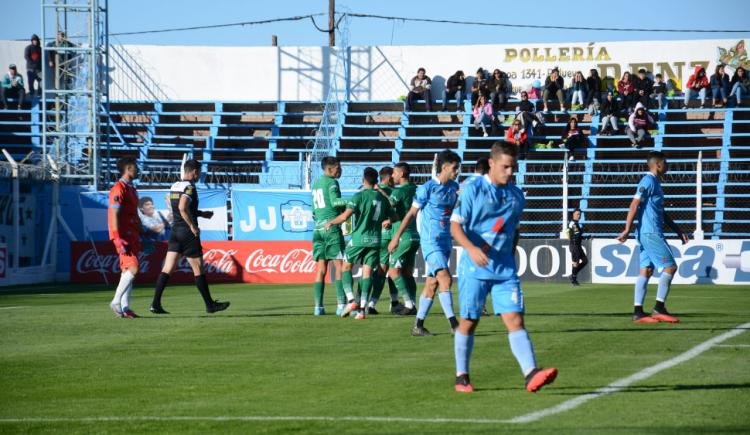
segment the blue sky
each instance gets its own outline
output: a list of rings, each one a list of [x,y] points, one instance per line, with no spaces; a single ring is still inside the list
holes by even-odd
[[[360,13],[467,21],[508,22],[547,25],[696,29],[750,29],[750,3],[746,0],[648,1],[605,2],[593,0],[554,1],[538,0],[534,2],[498,1],[469,2],[434,0],[423,1],[383,0],[337,0],[337,8]],[[351,45],[426,45],[498,43],[571,42],[680,39],[750,38],[750,33],[681,33],[545,30],[518,29],[400,22],[355,18],[350,25]],[[327,12],[328,0],[239,1],[234,0],[110,0],[110,29],[111,33],[200,25],[220,24]],[[295,22],[183,32],[116,37],[118,42],[138,44],[189,45],[220,45],[261,46],[270,45],[272,35],[278,35],[280,45],[327,45],[327,35],[316,30],[309,20]],[[0,7],[5,12],[0,29],[0,39],[26,39],[33,33],[40,33],[40,0],[0,0]],[[327,18],[323,16],[316,19],[320,27],[327,26]],[[625,4],[631,4],[632,13],[623,13]],[[593,14],[602,17],[595,21],[587,18]],[[520,11],[519,5],[531,5]],[[486,5],[478,10],[476,4]]]

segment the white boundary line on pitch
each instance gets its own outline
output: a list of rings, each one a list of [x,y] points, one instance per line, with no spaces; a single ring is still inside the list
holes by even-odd
[[[2,309],[14,309],[27,308],[24,306],[2,306],[4,307],[0,307],[0,311]]]
[[[617,380],[610,384],[594,391],[571,399],[549,408],[519,416],[511,419],[420,418],[376,416],[208,416],[113,416],[73,418],[67,417],[37,417],[15,418],[0,418],[0,423],[35,423],[58,422],[108,422],[131,421],[210,421],[221,422],[244,421],[312,421],[335,422],[355,422],[359,421],[378,422],[433,423],[441,424],[448,423],[475,424],[518,424],[534,422],[548,416],[571,410],[593,399],[618,392],[637,382],[648,378],[660,372],[692,359],[725,341],[750,329],[750,323],[746,323],[702,343],[677,356],[642,370],[630,376]]]

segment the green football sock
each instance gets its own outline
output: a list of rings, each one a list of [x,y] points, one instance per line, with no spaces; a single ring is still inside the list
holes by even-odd
[[[343,289],[347,299],[347,302],[354,299],[353,288],[353,280],[351,271],[342,271],[342,279]]]
[[[361,294],[360,299],[362,307],[365,307],[369,298],[372,287],[372,278],[363,278],[360,280]]]
[[[371,278],[373,287],[372,290],[372,295],[371,299],[374,301],[377,301],[381,295],[384,287],[385,281],[385,277],[381,270],[379,271]]]
[[[399,300],[398,295],[398,291],[393,280],[389,277],[387,277],[387,281],[389,288],[389,292],[391,299],[391,301],[397,303]]]
[[[410,297],[412,301],[416,301],[417,285],[415,278],[412,276],[405,277],[409,296]]]
[[[345,295],[343,283],[341,279],[335,281],[337,300],[337,304],[342,305],[346,303],[346,295]]]
[[[411,300],[412,301],[414,300],[409,298],[411,297],[408,290],[408,285],[406,281],[402,275],[398,275],[393,281],[398,292],[405,301]]]
[[[318,307],[322,307],[323,305],[323,299],[325,283],[323,282],[315,282],[314,285],[314,292],[315,306]]]

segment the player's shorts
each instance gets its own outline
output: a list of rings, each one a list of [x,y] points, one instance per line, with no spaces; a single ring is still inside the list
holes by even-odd
[[[496,280],[479,280],[472,277],[468,274],[460,274],[458,282],[460,311],[460,318],[476,320],[481,317],[486,302],[487,296],[491,294],[493,311],[495,315],[515,312],[524,314],[523,294],[518,278],[500,281]]]
[[[571,248],[570,250],[571,254],[572,262],[576,263],[580,263],[578,262],[583,259],[587,259],[586,255],[582,248]]]
[[[406,239],[402,236],[395,250],[390,254],[389,266],[392,268],[405,269],[414,268],[416,256],[420,246],[420,242],[418,240]]]
[[[437,272],[443,269],[449,270],[449,262],[451,251],[451,246],[438,246],[421,244],[422,252],[425,263],[427,274],[432,277],[436,276]]]
[[[381,239],[379,251],[379,265],[389,265],[390,254],[388,250],[388,246],[392,239]]]
[[[325,231],[321,228],[313,231],[313,258],[315,261],[324,260],[341,260],[344,258],[345,242],[340,227],[336,226],[332,226],[328,231]]]
[[[142,246],[139,238],[123,238],[128,244],[127,249],[125,254],[118,253],[120,269],[123,271],[132,267],[138,268],[139,263],[138,260],[138,256],[142,250]]]
[[[350,244],[346,248],[344,257],[345,261],[351,264],[357,264],[370,266],[372,268],[378,267],[379,263],[379,254],[380,250],[379,246],[374,246],[370,247],[366,246],[354,246]]]
[[[660,270],[667,267],[675,267],[676,263],[669,247],[665,239],[658,234],[650,233],[646,234],[639,234],[637,239],[639,243],[640,268],[644,269],[648,268],[653,269],[655,265]]]
[[[180,225],[173,227],[168,243],[168,252],[177,252],[188,258],[197,258],[202,257],[202,248],[200,238],[195,236],[189,228]]]

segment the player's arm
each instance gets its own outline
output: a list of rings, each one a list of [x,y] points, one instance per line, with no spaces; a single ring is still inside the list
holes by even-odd
[[[213,217],[214,213],[213,211],[207,210],[199,210],[198,213],[198,217],[204,218],[206,219],[210,219]]]
[[[199,229],[196,223],[192,219],[188,211],[188,205],[191,200],[188,195],[183,194],[179,201],[178,209],[180,214],[182,218],[187,224],[194,235],[198,237],[199,233]]]
[[[113,187],[114,191],[110,196],[109,211],[110,217],[109,221],[111,233],[111,239],[116,248],[117,252],[124,255],[127,251],[128,242],[121,238],[119,231],[119,223],[120,219],[121,205],[123,194],[122,190],[114,190],[118,187]]]
[[[341,194],[340,189],[337,183],[332,183],[329,188],[329,194],[331,205],[334,209],[342,209],[346,208],[347,200],[343,199]]]
[[[633,222],[637,213],[638,208],[640,204],[641,198],[637,196],[633,198],[629,207],[628,213],[626,219],[625,228],[621,234],[617,238],[618,241],[622,243],[627,239],[631,230]]]
[[[329,228],[334,225],[340,224],[344,222],[353,214],[354,210],[351,208],[347,208],[346,210],[328,222],[324,226],[324,230],[328,231]]]
[[[679,227],[669,215],[665,211],[663,214],[664,221],[668,227],[674,231],[678,236],[679,239],[685,244],[688,242],[689,238]]]
[[[401,236],[404,232],[411,221],[411,220],[415,218],[420,209],[413,205],[403,218],[397,231],[392,237],[391,241],[388,246],[388,251],[393,252],[398,245]]]
[[[485,266],[490,262],[485,252],[489,250],[489,245],[485,245],[481,247],[478,247],[471,242],[464,231],[461,223],[452,220],[450,228],[453,239],[465,249],[476,266],[481,267]]]

